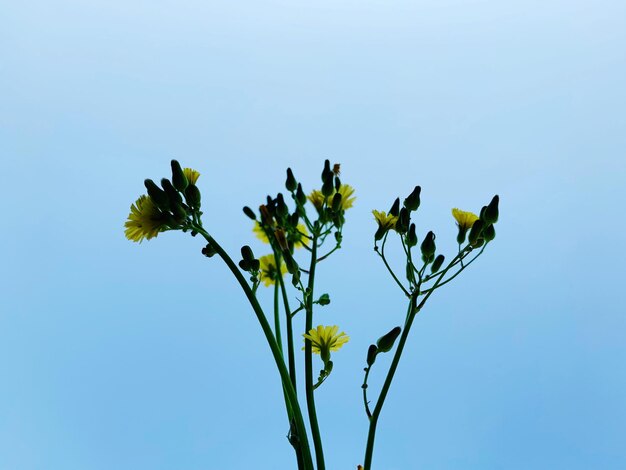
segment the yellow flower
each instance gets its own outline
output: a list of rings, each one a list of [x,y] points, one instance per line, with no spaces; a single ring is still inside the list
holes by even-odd
[[[464,231],[470,229],[479,217],[475,214],[471,212],[463,211],[457,208],[452,208],[452,214],[458,224],[460,229]]]
[[[352,207],[356,197],[353,196],[355,190],[349,185],[341,184],[338,192],[342,195],[341,204],[341,209],[344,211]],[[324,204],[329,205],[332,201],[335,191],[329,196],[325,198],[320,190],[313,190],[308,197],[309,201],[319,210]]]
[[[343,345],[349,341],[349,337],[344,332],[338,333],[339,328],[337,325],[331,326],[326,326],[320,325],[315,328],[311,329],[308,333],[303,335],[304,338],[310,340],[312,344],[312,352],[316,354],[321,354],[322,358],[326,358],[330,357],[330,351],[338,351]]]
[[[267,243],[269,244],[269,240],[266,234],[261,225],[257,220],[255,223],[254,221],[253,231],[257,238],[261,240],[262,242]]]
[[[399,217],[389,214],[389,216],[386,212],[382,211],[373,210],[372,213],[379,226],[380,229],[386,231],[390,229],[394,229],[397,221]]]
[[[148,240],[157,236],[159,232],[163,231],[167,228],[165,223],[163,215],[155,205],[150,197],[146,195],[142,195],[131,206],[131,211],[125,224],[125,234],[126,238],[134,242],[142,242],[144,238]]]
[[[309,241],[307,237],[308,233],[306,226],[303,224],[297,224],[296,231],[287,233],[287,239],[293,242],[296,249],[300,248],[304,245],[308,246]],[[261,226],[260,222],[256,221],[253,227],[253,231],[257,238],[263,242],[269,244],[270,242],[265,231]]]
[[[198,179],[200,175],[201,174],[197,171],[190,168],[185,168],[184,167],[183,172],[190,184],[195,184]]]
[[[276,267],[276,263],[274,255],[270,254],[271,255],[266,255],[259,258],[260,266],[260,279],[266,287],[274,284],[278,278],[279,274]],[[286,265],[281,260],[280,267],[280,276],[286,275],[287,271]]]

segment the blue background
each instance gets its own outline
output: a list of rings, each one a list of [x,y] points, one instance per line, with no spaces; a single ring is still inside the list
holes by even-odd
[[[334,358],[335,372],[316,395],[329,469],[353,469],[362,461],[367,427],[359,390],[367,345],[404,318],[404,301],[372,250],[373,208],[387,210],[396,196],[406,196],[417,183],[423,188],[418,231],[436,230],[441,249],[453,252],[455,229],[450,207],[477,211],[495,192],[502,196],[497,238],[484,256],[453,283],[436,293],[416,322],[380,424],[374,462],[377,469],[626,469],[626,324],[624,302],[624,214],[626,167],[626,3],[619,1],[482,1],[392,2],[374,1],[258,2],[25,0],[0,4],[0,191],[3,202],[0,247],[0,470],[99,470],[294,469],[278,377],[258,325],[224,265],[200,256],[201,240],[170,232],[139,246],[124,239],[122,226],[130,204],[143,192],[143,179],[167,176],[172,156],[200,171],[207,228],[234,254],[245,242],[264,253],[240,209],[282,189],[287,165],[309,190],[318,186],[323,159],[342,163],[343,180],[356,188],[358,200],[348,214],[344,248],[319,268],[319,293],[329,292],[333,303],[317,312],[315,323],[338,324],[352,339]],[[371,392],[380,386],[385,357],[373,372]]]

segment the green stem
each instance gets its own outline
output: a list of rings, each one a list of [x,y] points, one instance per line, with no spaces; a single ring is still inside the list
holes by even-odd
[[[325,470],[325,466],[323,452],[321,437],[316,412],[314,394],[313,368],[312,361],[312,344],[310,340],[305,340],[305,386],[307,405],[312,437],[314,445],[318,470]],[[306,307],[305,333],[307,333],[312,329],[313,311],[313,296],[315,271],[317,252],[318,232],[314,230],[312,244],[311,263],[309,271],[307,298],[305,299]]]
[[[290,309],[287,293],[283,277],[280,274],[279,280],[286,317],[287,345],[289,368],[289,372],[293,387],[297,394],[296,385],[296,371],[294,347],[293,329],[292,322],[293,315]]]
[[[259,303],[246,280],[239,270],[236,264],[218,243],[201,227],[197,225],[195,228],[211,245],[226,264],[239,283],[253,309],[254,312],[260,324],[269,346],[280,375],[283,387],[291,405],[297,433],[298,444],[302,452],[305,470],[314,470],[306,429],[295,391],[291,381],[281,353],[270,326]]]
[[[274,324],[276,340],[279,349],[282,355],[283,351],[280,321],[279,298],[279,282],[274,282]],[[281,259],[277,256],[275,256],[275,261],[277,269],[278,274],[280,277],[280,265]]]
[[[407,318],[395,353],[393,359],[370,420],[364,463],[364,470],[371,470],[374,444],[377,424],[381,412],[399,362],[414,319],[419,311],[420,311],[430,296],[438,286],[447,272],[454,264],[460,255],[459,253],[452,261],[442,272],[435,284],[424,297],[418,305],[416,305],[418,291],[411,295],[409,305],[407,311]]]

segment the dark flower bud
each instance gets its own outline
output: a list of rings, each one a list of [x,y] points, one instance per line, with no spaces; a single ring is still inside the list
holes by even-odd
[[[333,182],[332,178],[327,180],[323,183],[321,191],[324,196],[328,197],[333,194],[334,190]]]
[[[251,271],[259,271],[260,267],[260,261],[257,259],[253,259],[250,263]]]
[[[457,243],[462,245],[465,241],[467,232],[467,228],[461,225],[458,225]]]
[[[289,218],[289,223],[292,227],[296,228],[299,222],[300,216],[298,213],[299,212],[294,212]]]
[[[409,211],[413,211],[417,210],[420,204],[420,199],[421,187],[417,185],[412,192],[404,201],[404,205]]]
[[[166,211],[169,206],[169,201],[166,193],[154,183],[154,181],[150,179],[146,179],[144,182],[149,196],[157,207]]]
[[[175,202],[182,203],[182,198],[178,192],[173,186],[171,182],[168,179],[164,178],[161,181],[161,185],[168,197],[171,204]]]
[[[335,191],[339,191],[339,190],[341,186],[341,182],[340,178],[336,176],[334,180],[334,185]]]
[[[324,306],[328,305],[331,301],[329,295],[326,293],[320,296],[317,302],[319,305]]]
[[[484,220],[478,219],[473,225],[470,231],[468,236],[468,240],[471,245],[475,245],[477,241],[481,235],[485,225],[483,221]]]
[[[435,259],[431,267],[431,273],[434,273],[438,271],[441,267],[445,259],[445,257],[443,254],[439,254]]]
[[[280,217],[284,217],[288,215],[288,208],[284,200],[282,193],[278,193],[278,194],[275,201],[276,207],[276,212]]]
[[[340,193],[339,194],[338,192],[334,194],[332,201],[332,209],[334,212],[338,212],[341,208],[342,197]]]
[[[487,209],[487,206],[483,206],[481,209],[480,213],[479,218],[480,219],[484,221],[485,219],[485,213]]]
[[[287,190],[291,192],[293,192],[297,187],[297,182],[295,178],[291,169],[292,168],[288,168],[287,171],[287,178],[285,184]]]
[[[176,160],[171,160],[172,176],[172,182],[174,187],[180,192],[184,192],[187,187],[189,183],[178,161]]]
[[[390,215],[397,217],[399,214],[400,199],[398,198],[397,197],[393,204],[388,213]]]
[[[250,207],[246,206],[244,206],[243,211],[246,216],[253,220],[256,220],[256,216],[252,209]]]
[[[414,223],[411,223],[407,237],[407,243],[408,247],[412,247],[418,244],[418,238],[416,234],[416,227]]]
[[[330,163],[328,159],[324,161],[324,168],[321,176],[322,180],[325,184],[330,179],[332,184],[332,178],[334,175],[331,169],[330,168]]]
[[[300,183],[299,182],[297,187],[296,194],[296,199],[298,203],[298,204],[303,205],[306,203],[307,198],[304,192]]]
[[[379,226],[374,235],[375,242],[381,240],[388,231],[388,228],[387,228],[383,226]]]
[[[408,210],[404,206],[399,213],[398,220],[396,223],[396,231],[401,234],[403,234],[407,232],[409,228],[410,219],[410,215]]]
[[[434,254],[436,250],[435,239],[435,234],[431,231],[429,231],[421,245],[421,250],[424,261],[430,260]]]
[[[241,248],[241,253],[243,260],[249,262],[255,259],[252,249],[247,245],[246,245]]]
[[[261,216],[262,223],[268,225],[272,225],[273,223],[273,217],[268,209],[266,205],[260,205],[259,209]]]
[[[499,196],[495,195],[487,207],[484,213],[484,220],[486,224],[493,224],[498,221],[499,211],[498,204],[499,206]]]
[[[342,241],[342,235],[340,231],[338,229],[334,234],[335,239],[338,244],[340,244]]]
[[[366,361],[369,368],[370,367],[374,364],[378,350],[377,346],[373,344],[369,346],[367,353],[367,357]]]
[[[479,248],[484,245],[485,241],[483,238],[479,238],[472,246],[474,248]]]
[[[389,332],[380,338],[378,339],[377,343],[378,351],[385,353],[391,350],[397,338],[400,335],[401,329],[399,326],[394,328]]]
[[[274,235],[281,249],[281,250],[286,251],[291,251],[290,250],[286,237],[285,231],[281,228],[277,228],[274,232]]]
[[[182,204],[178,203],[174,203],[171,205],[172,215],[173,213],[175,219],[180,220],[185,219],[187,216],[187,212],[182,205]]]
[[[203,255],[210,258],[216,254],[216,252],[212,245],[209,242],[201,251]]]
[[[186,189],[184,195],[185,193],[185,198],[189,206],[195,209],[199,209],[201,206],[201,196],[200,191],[197,186],[193,184],[189,184]]]
[[[482,237],[484,238],[485,242],[489,242],[493,240],[494,239],[496,235],[495,228],[493,225],[489,225],[483,229]]]

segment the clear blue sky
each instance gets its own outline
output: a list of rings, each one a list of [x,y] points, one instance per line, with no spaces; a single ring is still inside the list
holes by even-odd
[[[450,207],[478,210],[495,192],[501,195],[501,219],[493,248],[453,284],[437,293],[417,321],[381,420],[375,462],[377,470],[483,470],[626,469],[626,311],[624,299],[626,168],[626,3],[619,1],[366,1],[264,2],[24,0],[0,5],[0,192],[3,202],[0,246],[0,470],[149,470],[294,469],[278,378],[256,321],[223,265],[200,256],[201,241],[175,232],[138,246],[124,239],[122,226],[130,204],[143,190],[142,179],[166,177],[172,156],[200,171],[207,227],[233,252],[247,242],[263,253],[240,209],[281,189],[289,165],[309,190],[317,186],[323,159],[342,162],[343,180],[356,188],[358,201],[348,214],[344,249],[320,268],[319,289],[330,293],[333,303],[319,312],[315,323],[338,324],[353,338],[335,358],[334,374],[316,394],[330,470],[352,469],[361,462],[367,429],[359,389],[367,346],[404,317],[404,302],[372,251],[372,208],[384,209],[419,183],[423,187],[420,230],[436,230],[441,247],[452,250],[455,233]]]

